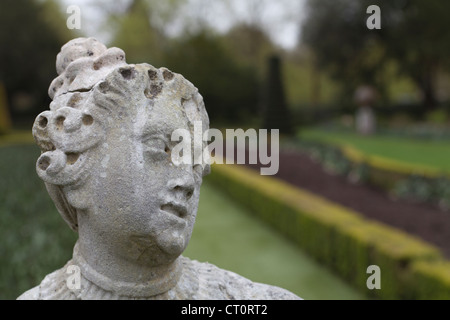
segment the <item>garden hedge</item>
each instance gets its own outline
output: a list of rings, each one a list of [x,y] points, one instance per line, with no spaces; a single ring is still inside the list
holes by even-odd
[[[292,186],[274,177],[260,176],[256,171],[237,165],[215,165],[208,179],[231,196],[249,208],[251,212],[271,225],[295,242],[303,249],[318,260],[333,269],[345,279],[371,297],[383,299],[450,299],[450,262],[445,262],[438,249],[399,230],[366,219],[358,213],[303,190]],[[381,290],[368,290],[366,283],[368,277],[367,268],[373,264],[381,268]]]
[[[450,177],[450,172],[444,170],[440,170],[429,166],[416,164],[411,164],[375,155],[367,155],[351,146],[347,145],[341,145],[340,149],[347,158],[354,163],[359,164],[364,163],[370,167],[368,181],[373,184],[387,190],[392,190],[398,182],[412,175],[421,176],[432,179],[444,176]]]
[[[10,146],[13,145],[30,144],[34,144],[34,139],[32,134],[31,131],[16,131],[12,134],[9,134],[1,136],[0,143],[0,147]]]

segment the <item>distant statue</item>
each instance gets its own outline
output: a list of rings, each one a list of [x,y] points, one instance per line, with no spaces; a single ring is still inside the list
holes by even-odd
[[[370,86],[361,86],[356,89],[355,95],[355,102],[357,103],[358,107],[356,114],[355,124],[357,133],[364,135],[373,135],[376,131],[376,117],[373,108],[376,98],[376,92],[374,88]]]
[[[209,165],[173,164],[170,154],[175,143],[171,141],[172,131],[182,128],[192,131],[194,122],[201,121],[205,132],[209,127],[209,121],[202,97],[189,81],[165,68],[157,69],[148,64],[128,65],[125,61],[125,53],[119,48],[108,48],[93,38],[77,38],[64,45],[57,57],[57,77],[50,86],[49,94],[52,99],[49,110],[40,114],[34,123],[33,134],[42,153],[37,162],[37,170],[58,210],[69,226],[80,235],[73,251],[73,258],[61,269],[47,275],[40,285],[22,294],[18,299],[273,299],[299,299],[296,295],[277,287],[255,283],[234,273],[220,269],[213,265],[190,260],[182,255],[190,239],[197,213],[202,177],[209,173]]]

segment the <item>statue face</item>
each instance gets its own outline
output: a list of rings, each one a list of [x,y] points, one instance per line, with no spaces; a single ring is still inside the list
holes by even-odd
[[[125,53],[119,48],[107,48],[94,39],[79,38],[71,41],[63,47],[57,59],[58,77],[54,79],[48,91],[52,101],[50,109],[40,114],[33,125],[33,135],[42,153],[37,162],[37,173],[46,184],[49,194],[63,218],[73,230],[79,232],[79,242],[85,251],[98,245],[102,255],[118,256],[135,264],[141,263],[146,266],[167,264],[175,260],[185,249],[190,239],[197,211],[202,175],[207,173],[209,166],[176,165],[172,161],[171,150],[181,142],[171,140],[172,133],[178,129],[191,131],[188,124],[203,120],[203,130],[210,126],[202,97],[189,81],[165,68],[156,68],[148,64],[128,65],[125,61]],[[100,264],[103,257],[96,257]]]
[[[191,236],[198,206],[200,185],[202,181],[202,167],[187,165],[174,166],[171,159],[171,150],[178,142],[172,142],[170,138],[173,131],[180,128],[188,130],[188,124],[180,105],[156,104],[152,107],[146,106],[140,109],[134,121],[117,121],[107,134],[106,142],[99,148],[99,159],[92,175],[92,181],[88,183],[92,210],[78,217],[84,220],[80,225],[80,234],[86,224],[104,241],[114,243],[114,248],[123,258],[147,264],[152,263],[156,264],[169,262],[177,258],[185,249]]]

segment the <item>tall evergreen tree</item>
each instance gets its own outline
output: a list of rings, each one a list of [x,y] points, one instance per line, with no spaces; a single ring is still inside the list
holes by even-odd
[[[266,89],[263,104],[263,127],[267,129],[279,129],[281,134],[293,134],[293,128],[286,100],[282,77],[281,64],[281,60],[279,56],[273,55],[268,60],[268,70],[266,82]]]

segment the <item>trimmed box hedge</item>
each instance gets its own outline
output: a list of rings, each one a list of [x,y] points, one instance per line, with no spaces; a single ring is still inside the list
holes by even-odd
[[[208,179],[245,206],[256,216],[262,219],[281,232],[318,260],[333,269],[343,277],[371,297],[386,299],[426,299],[450,297],[450,262],[445,262],[438,249],[399,230],[367,220],[358,213],[313,194],[290,185],[274,177],[260,176],[256,171],[237,165],[215,165]],[[367,268],[373,264],[381,268],[381,290],[368,290],[366,283],[368,277]]]
[[[375,155],[369,155],[364,153],[349,145],[340,144],[340,148],[345,156],[352,161],[356,163],[367,163],[371,167],[376,168],[380,170],[400,174],[403,176],[414,175],[421,175],[427,177],[437,177],[443,174],[449,175],[450,173],[444,170],[440,170],[429,166],[416,164],[412,164],[404,162]]]
[[[16,131],[12,133],[14,134],[9,134],[1,136],[0,141],[0,147],[10,146],[13,145],[30,144],[34,144],[34,139],[32,134],[30,129],[30,131]]]
[[[369,170],[366,178],[369,183],[388,191],[394,190],[398,183],[405,180],[411,176],[419,176],[430,179],[436,179],[440,177],[445,177],[450,178],[450,172],[445,170],[441,170],[428,166],[415,164],[411,164],[395,160],[373,155],[367,155],[351,146],[343,144],[339,147],[344,156],[355,165],[365,164]]]
[[[411,265],[409,279],[409,287],[410,291],[415,298],[420,299],[446,300],[450,300],[450,261],[417,261]]]

